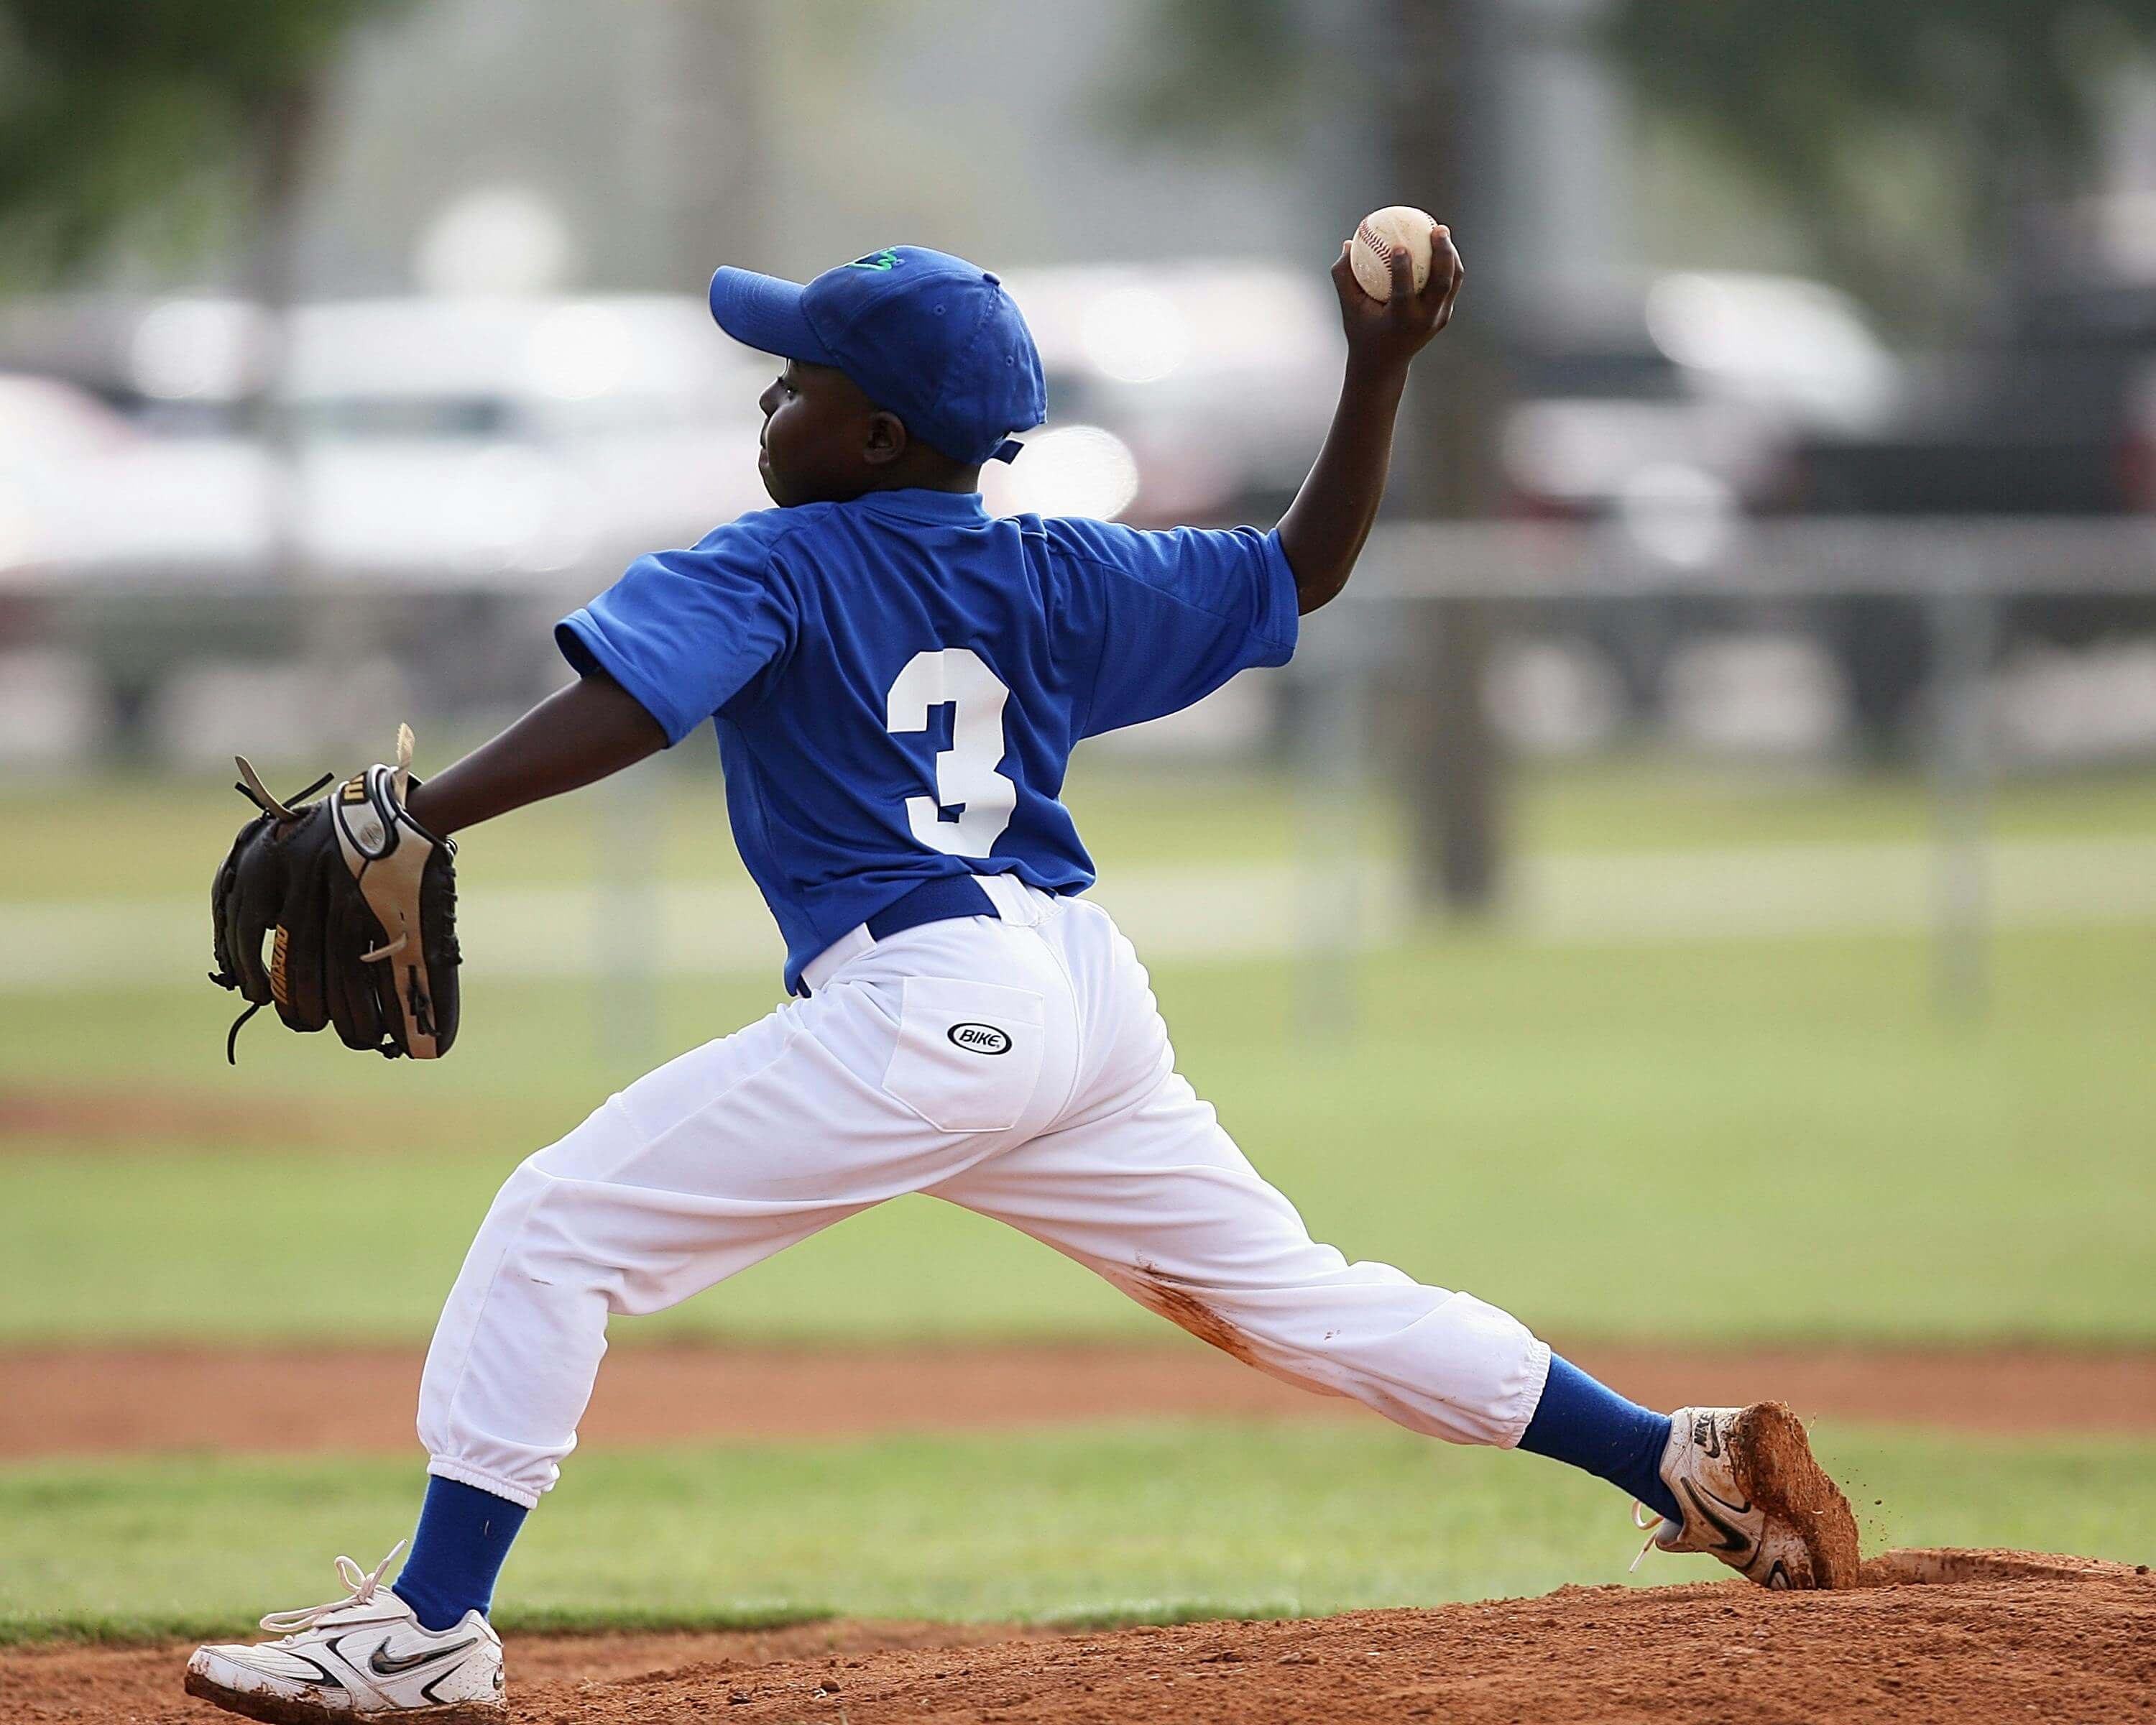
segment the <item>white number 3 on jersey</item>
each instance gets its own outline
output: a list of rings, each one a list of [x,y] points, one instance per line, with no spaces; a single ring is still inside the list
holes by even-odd
[[[952,747],[935,756],[937,795],[908,797],[905,807],[914,838],[935,850],[956,855],[985,859],[1006,827],[1016,806],[1015,783],[996,769],[1006,750],[1002,715],[1010,691],[983,660],[969,648],[920,652],[906,665],[888,691],[886,729],[894,733],[924,731],[932,708],[953,704]],[[955,807],[960,811],[952,819],[941,811]]]

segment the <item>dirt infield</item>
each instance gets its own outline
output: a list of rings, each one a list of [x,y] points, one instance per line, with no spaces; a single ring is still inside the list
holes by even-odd
[[[198,1146],[226,1149],[275,1148],[285,1155],[378,1149],[379,1134],[363,1111],[309,1110],[303,1145],[294,1145],[295,1105],[289,1097],[221,1096],[191,1087],[131,1086],[123,1088],[23,1085],[11,1081],[0,1087],[0,1158],[12,1153],[45,1153],[59,1146],[74,1156],[110,1151],[171,1150]],[[430,1118],[444,1142],[454,1142],[465,1127],[484,1126],[484,1111],[450,1099]]]
[[[2156,1717],[2156,1578],[2122,1566],[2010,1553],[1892,1554],[1868,1566],[1874,1587],[1837,1594],[1774,1594],[1735,1582],[1653,1589],[1569,1588],[1540,1599],[1281,1622],[1224,1622],[1069,1635],[923,1626],[834,1624],[737,1635],[510,1639],[511,1719],[518,1725],[636,1725],[710,1717],[737,1722],[1023,1721],[1060,1725],[1165,1719],[1193,1725],[1337,1725],[1429,1718],[1453,1725],[1507,1725],[1521,1721],[1892,1722],[1892,1725],[1974,1725],[2037,1718],[2123,1722]],[[225,1716],[179,1694],[182,1648],[52,1649],[0,1654],[1,1717],[23,1725],[203,1725]]]
[[[728,1438],[771,1439],[1050,1424],[1071,1420],[1175,1414],[1306,1418],[1362,1409],[1286,1387],[1210,1349],[1173,1339],[1154,1346],[1023,1345],[814,1350],[673,1346],[622,1348],[608,1358],[583,1435],[599,1445]],[[202,1448],[259,1452],[394,1451],[409,1448],[422,1349],[121,1348],[0,1350],[0,1459]],[[1586,1368],[1654,1406],[1784,1399],[1805,1415],[1949,1426],[1974,1432],[2156,1431],[2156,1354],[2144,1351],[1717,1349],[1586,1346],[1569,1352]]]

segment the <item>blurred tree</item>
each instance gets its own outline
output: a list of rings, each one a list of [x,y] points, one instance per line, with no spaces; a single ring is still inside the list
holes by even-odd
[[[1887,304],[1907,300],[1910,275],[1946,235],[1950,255],[1929,259],[1932,285],[1997,254],[2001,214],[2084,183],[2118,74],[2156,46],[2156,0],[1162,0],[1140,75],[1116,91],[1116,119],[1150,133],[1292,146],[1301,136],[1313,97],[1329,105],[1416,74],[1394,51],[1373,64],[1371,44],[1476,14],[1531,28],[1551,13],[1600,12],[1612,54],[1649,116],[1703,140],[1785,203],[1830,271]],[[1919,158],[1953,208],[1925,199],[1922,235],[1897,232],[1888,194]],[[1375,17],[1378,32],[1343,28],[1352,18]]]
[[[2156,0],[2093,0],[2076,7],[2053,0],[1623,0],[1611,10],[1609,39],[1645,107],[1732,157],[1782,198],[1830,271],[1892,310],[1917,314],[1964,279],[1981,280],[2004,248],[2001,223],[2035,199],[2061,197],[2085,182],[2116,74],[2156,42]],[[1894,165],[1917,156],[1930,164],[1951,208],[1927,208],[1922,239],[1897,228],[1879,194]]]
[[[1455,227],[1471,273],[1480,215],[1489,208],[1500,0],[1164,0],[1142,64],[1147,74],[1116,91],[1117,116],[1140,131],[1196,140],[1236,137],[1286,146],[1304,135],[1316,109],[1368,126],[1361,195],[1368,205],[1404,201],[1427,206]],[[1501,888],[1502,818],[1500,746],[1482,695],[1493,633],[1488,604],[1476,599],[1449,599],[1414,608],[1408,684],[1397,706],[1418,897],[1469,915],[1491,909]],[[1421,518],[1489,514],[1497,501],[1495,452],[1507,389],[1489,320],[1463,316],[1419,362],[1404,409],[1391,494],[1394,508]],[[1342,230],[1363,211],[1343,187]]]
[[[1492,193],[1486,160],[1503,33],[1599,15],[1612,54],[1650,114],[1706,139],[1786,202],[1829,270],[1905,317],[1933,311],[2012,247],[2001,214],[2071,187],[2096,147],[2112,74],[2156,40],[2156,0],[1159,0],[1140,77],[1116,90],[1116,117],[1141,132],[1292,146],[1306,137],[1312,106],[1375,121],[1367,159],[1390,172],[1394,198],[1427,200],[1456,224],[1472,271],[1478,213]],[[1502,826],[1497,746],[1479,696],[1491,625],[1486,608],[1470,601],[1424,607],[1418,678],[1404,708],[1417,877],[1424,895],[1471,911],[1489,904],[1499,886]],[[1426,363],[1403,442],[1398,495],[1420,515],[1482,513],[1494,500],[1489,459],[1504,380],[1496,357],[1463,317]],[[1922,235],[1896,224],[1881,187],[1917,156],[1955,193],[1951,210],[1922,209]]]
[[[1110,121],[1117,129],[1203,147],[1235,142],[1277,149],[1293,135],[1312,85],[1337,62],[1303,0],[1167,0],[1161,18],[1145,20],[1149,33],[1143,49],[1118,60],[1137,74],[1118,80],[1105,93]]]
[[[1485,695],[1496,627],[1488,601],[1450,598],[1415,606],[1408,619],[1413,663],[1399,706],[1414,889],[1419,901],[1472,917],[1493,910],[1502,890],[1505,825],[1502,747]],[[1380,146],[1392,187],[1384,198],[1424,205],[1455,228],[1471,273],[1477,232],[1491,232],[1500,44],[1494,0],[1376,0],[1371,18],[1369,88],[1379,95]],[[1501,490],[1496,452],[1510,392],[1491,317],[1458,320],[1419,362],[1404,407],[1393,492],[1403,511],[1418,518],[1477,516],[1494,512]]]
[[[0,231],[8,273],[19,280],[51,278],[83,266],[123,230],[146,222],[167,244],[202,244],[223,216],[238,213],[253,293],[272,305],[288,298],[291,217],[326,74],[355,26],[399,12],[410,0],[0,0]]]
[[[0,258],[18,284],[62,277],[97,259],[110,241],[156,236],[174,249],[205,250],[225,240],[234,217],[243,295],[270,314],[262,321],[240,409],[257,437],[290,461],[289,430],[271,407],[295,284],[299,208],[325,80],[355,26],[398,13],[410,0],[0,0]],[[270,567],[288,580],[304,572],[292,488],[276,485],[267,492]],[[337,624],[328,607],[309,614],[319,649]]]

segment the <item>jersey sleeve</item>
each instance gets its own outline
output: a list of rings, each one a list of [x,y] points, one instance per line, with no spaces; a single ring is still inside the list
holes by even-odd
[[[720,529],[691,550],[664,552],[639,558],[612,587],[556,625],[556,641],[563,655],[580,674],[603,669],[637,700],[664,729],[670,747],[737,698],[767,669],[785,661],[797,639],[799,608],[790,588],[773,564],[769,545],[759,536],[737,526]]]
[[[1079,578],[1096,591],[1097,603],[1086,608],[1100,634],[1098,665],[1081,735],[1094,735],[1159,717],[1190,706],[1249,667],[1286,664],[1297,644],[1298,605],[1294,578],[1276,534],[1253,528],[1146,531],[1091,521],[1063,520],[1046,524],[1077,562]]]

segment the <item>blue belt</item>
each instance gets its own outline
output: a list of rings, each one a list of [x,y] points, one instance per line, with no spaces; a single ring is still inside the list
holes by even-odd
[[[932,878],[911,891],[865,921],[865,927],[872,939],[881,941],[906,930],[937,921],[997,914],[994,904],[974,875],[969,873]]]

